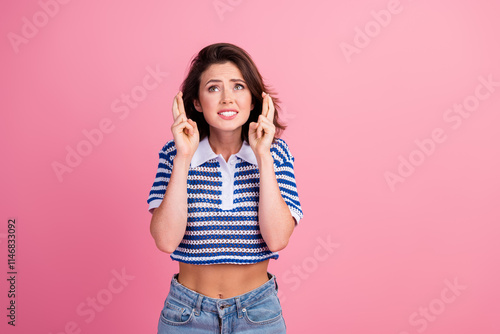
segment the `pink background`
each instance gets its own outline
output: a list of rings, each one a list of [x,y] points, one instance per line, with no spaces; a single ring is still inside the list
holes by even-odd
[[[285,111],[282,115],[289,126],[283,135],[296,159],[296,176],[304,217],[278,261],[271,261],[270,271],[277,275],[288,333],[483,333],[499,333],[500,191],[500,86],[484,87],[478,77],[500,82],[499,1],[400,1],[377,0],[335,3],[331,1],[249,1],[241,0],[195,1],[71,1],[56,8],[53,0],[34,1],[2,1],[0,6],[1,60],[1,201],[0,254],[2,270],[0,292],[0,331],[23,333],[156,333],[157,320],[177,265],[156,248],[149,231],[150,217],[146,202],[158,162],[158,151],[171,136],[171,102],[186,74],[191,57],[207,44],[224,41],[238,44],[251,54],[266,80],[278,91]],[[7,325],[7,219],[17,219],[17,316],[15,329]],[[88,154],[58,179],[52,164],[66,164],[67,149],[78,148]],[[141,88],[148,67],[169,73],[149,92]],[[413,161],[414,166],[391,187],[385,177],[386,172],[397,174],[401,159]],[[107,120],[108,131],[90,148],[82,131],[95,129]],[[141,100],[127,115],[120,95],[134,93]],[[472,111],[465,117],[447,110],[465,102]],[[445,140],[429,144],[435,128]],[[117,282],[113,273],[124,271],[128,279]],[[27,37],[21,45],[10,42],[15,33],[21,39]],[[421,149],[414,141],[427,142],[427,149]],[[35,21],[39,27],[30,31],[27,25]],[[349,43],[352,55],[341,52]],[[89,305],[95,298],[97,311]],[[53,15],[42,14],[43,6]]]

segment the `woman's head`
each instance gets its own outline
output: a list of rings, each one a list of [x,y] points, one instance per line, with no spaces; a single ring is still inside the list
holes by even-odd
[[[187,117],[193,120],[197,123],[200,135],[200,140],[209,135],[209,126],[202,112],[200,112],[200,99],[209,96],[205,90],[210,89],[210,92],[217,91],[221,87],[211,87],[201,83],[202,77],[205,73],[205,77],[212,72],[216,71],[232,78],[234,73],[240,73],[244,80],[243,87],[236,86],[235,95],[231,95],[230,99],[235,98],[246,103],[247,105],[251,105],[248,120],[242,126],[241,139],[248,142],[248,131],[250,122],[257,122],[258,118],[262,111],[262,92],[270,93],[275,107],[274,120],[274,124],[276,128],[275,137],[279,137],[281,133],[286,127],[279,122],[278,114],[280,110],[279,101],[264,83],[262,77],[254,63],[248,54],[242,49],[232,44],[226,43],[216,43],[208,46],[202,49],[195,57],[192,61],[189,72],[181,87]],[[239,92],[239,89],[246,89],[246,92],[243,91]],[[237,80],[231,84],[238,85]],[[222,106],[223,101],[221,101],[221,110]]]

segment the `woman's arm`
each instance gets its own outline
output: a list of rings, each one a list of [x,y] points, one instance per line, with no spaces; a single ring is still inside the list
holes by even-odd
[[[262,92],[263,99],[262,114],[259,115],[258,122],[251,122],[249,126],[249,143],[257,159],[260,175],[259,206],[258,213],[260,232],[270,251],[275,252],[285,248],[294,229],[295,225],[295,220],[281,194],[274,169],[274,160],[270,151],[275,132],[275,127],[273,123],[274,115],[274,105],[269,94]]]
[[[284,200],[281,194],[274,170],[273,163],[273,158],[270,152],[265,154],[257,156],[260,174],[259,210],[258,209],[260,232],[270,251],[275,252],[281,250],[287,246],[290,237],[295,227],[295,220],[291,214],[290,210]]]
[[[150,230],[157,246],[162,251],[168,253],[173,253],[182,240],[185,233],[187,222],[187,179],[190,163],[190,159],[176,156],[173,162],[173,167],[170,179],[162,202],[158,208],[154,209],[150,226]]]
[[[158,248],[164,252],[173,253],[182,240],[187,226],[187,178],[191,160],[199,144],[199,132],[196,123],[186,117],[182,96],[182,92],[179,92],[174,99],[172,109],[174,121],[171,127],[171,129],[176,147],[176,155],[173,161],[172,171],[165,192],[162,202],[158,208],[154,209],[150,227],[150,231]]]

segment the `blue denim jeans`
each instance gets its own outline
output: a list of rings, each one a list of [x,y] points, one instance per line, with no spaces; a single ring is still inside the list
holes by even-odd
[[[169,292],[160,315],[158,326],[158,334],[171,333],[257,333],[261,334],[276,333],[286,333],[286,327],[277,293],[278,289],[275,276],[268,273],[269,281],[249,292],[232,298],[222,299],[216,299],[205,296],[183,286],[177,280],[177,273],[172,278]]]

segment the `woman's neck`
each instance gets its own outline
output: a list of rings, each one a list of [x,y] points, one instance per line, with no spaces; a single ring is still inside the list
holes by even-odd
[[[209,143],[213,151],[217,154],[221,154],[227,163],[230,156],[234,154],[238,153],[241,148],[243,143],[241,137],[241,130],[239,134],[237,131],[231,133],[229,132],[222,133],[218,132],[210,132],[209,139]]]

